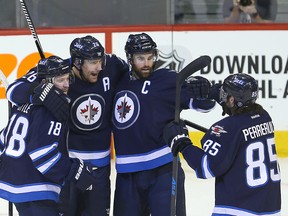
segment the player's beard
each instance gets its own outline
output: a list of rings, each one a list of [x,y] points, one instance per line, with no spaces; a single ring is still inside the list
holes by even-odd
[[[97,82],[98,81],[99,73],[102,71],[90,71],[84,72],[83,70],[79,72],[82,73],[81,76],[81,78],[82,80],[92,84]]]
[[[147,67],[147,66],[140,68],[138,68],[133,65],[132,66],[132,72],[133,76],[137,79],[147,79],[152,74],[153,70],[153,68],[151,67]]]

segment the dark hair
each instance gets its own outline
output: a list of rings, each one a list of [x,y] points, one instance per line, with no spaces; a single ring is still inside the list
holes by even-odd
[[[231,115],[237,115],[245,113],[260,114],[262,113],[264,109],[263,108],[260,104],[254,103],[255,104],[251,104],[247,106],[241,107],[240,108],[235,106],[229,110],[231,110]]]

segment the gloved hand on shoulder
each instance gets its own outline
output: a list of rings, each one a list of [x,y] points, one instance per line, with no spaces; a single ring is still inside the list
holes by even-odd
[[[81,191],[90,190],[92,189],[92,185],[96,182],[95,178],[92,174],[92,170],[90,166],[89,165],[84,163],[81,159],[75,158],[71,158],[73,159],[69,159],[73,162],[72,163],[69,173],[66,178],[75,184],[77,188],[79,188]]]
[[[163,137],[165,141],[171,149],[173,156],[177,156],[177,154],[183,150],[188,146],[192,144],[191,140],[189,138],[188,134],[188,130],[184,122],[185,121],[180,120],[179,124],[178,124],[173,121],[166,125],[163,132]]]
[[[46,107],[56,118],[58,121],[62,122],[67,120],[69,116],[70,107],[69,104],[71,100],[70,99],[70,98],[59,89],[55,87],[52,83],[42,83],[36,87],[33,92],[32,101],[33,104],[38,105],[42,105]]]
[[[205,99],[208,97],[209,91],[211,84],[209,80],[203,77],[199,76],[191,76],[186,79],[186,84],[188,88],[188,90],[191,96],[191,98],[201,99]]]

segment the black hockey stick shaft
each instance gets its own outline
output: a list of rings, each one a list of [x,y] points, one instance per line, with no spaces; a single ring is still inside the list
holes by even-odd
[[[180,118],[180,114],[181,110],[180,107],[181,89],[184,82],[186,78],[187,78],[194,73],[203,68],[209,65],[211,61],[211,57],[204,55],[206,56],[201,56],[190,63],[183,69],[178,73],[177,72],[176,81],[176,88],[175,109],[175,114],[174,121],[179,124]],[[175,216],[176,214],[177,191],[178,166],[178,155],[173,158],[172,177],[172,181],[171,202],[171,216]]]
[[[202,126],[197,124],[185,119],[180,119],[184,121],[186,125],[193,128],[205,133],[209,130],[208,129]]]
[[[9,216],[13,216],[13,203],[9,201],[8,204],[8,214]],[[10,104],[9,106],[9,111],[10,109]]]
[[[20,0],[20,3],[28,25],[35,42],[37,49],[42,60],[45,56],[37,33],[32,20],[30,15],[26,4],[24,0]]]
[[[40,41],[38,37],[38,35],[35,28],[27,6],[25,0],[19,0],[22,8],[22,10],[24,14],[29,28],[33,37],[39,54],[41,59],[45,58],[45,57]],[[9,216],[13,216],[13,205],[10,201],[8,205]],[[11,108],[12,106],[10,102],[9,103],[9,117],[11,114]]]
[[[183,69],[178,73],[177,72],[176,83],[176,96],[175,115],[175,122],[179,123],[180,117],[180,98],[181,88],[185,80],[194,73],[202,69],[210,64],[211,60],[211,59],[209,56],[205,55],[203,56],[201,56],[191,62]]]

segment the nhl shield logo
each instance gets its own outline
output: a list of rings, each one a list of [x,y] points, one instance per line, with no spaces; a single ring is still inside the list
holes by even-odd
[[[138,97],[134,93],[130,91],[125,90],[117,93],[114,100],[114,107],[112,119],[114,126],[119,129],[125,129],[129,127],[134,124],[138,117],[140,112],[140,105]]]
[[[96,129],[100,126],[103,120],[103,113],[105,109],[105,101],[103,97],[99,95],[95,94],[86,94],[76,99],[72,105],[71,110],[71,118],[74,125],[79,129],[88,131]]]
[[[183,66],[185,59],[178,56],[177,51],[175,50],[173,50],[172,53],[168,54],[162,53],[164,52],[159,51],[159,56],[155,67],[156,69],[165,68],[172,70],[179,71],[183,68]]]

